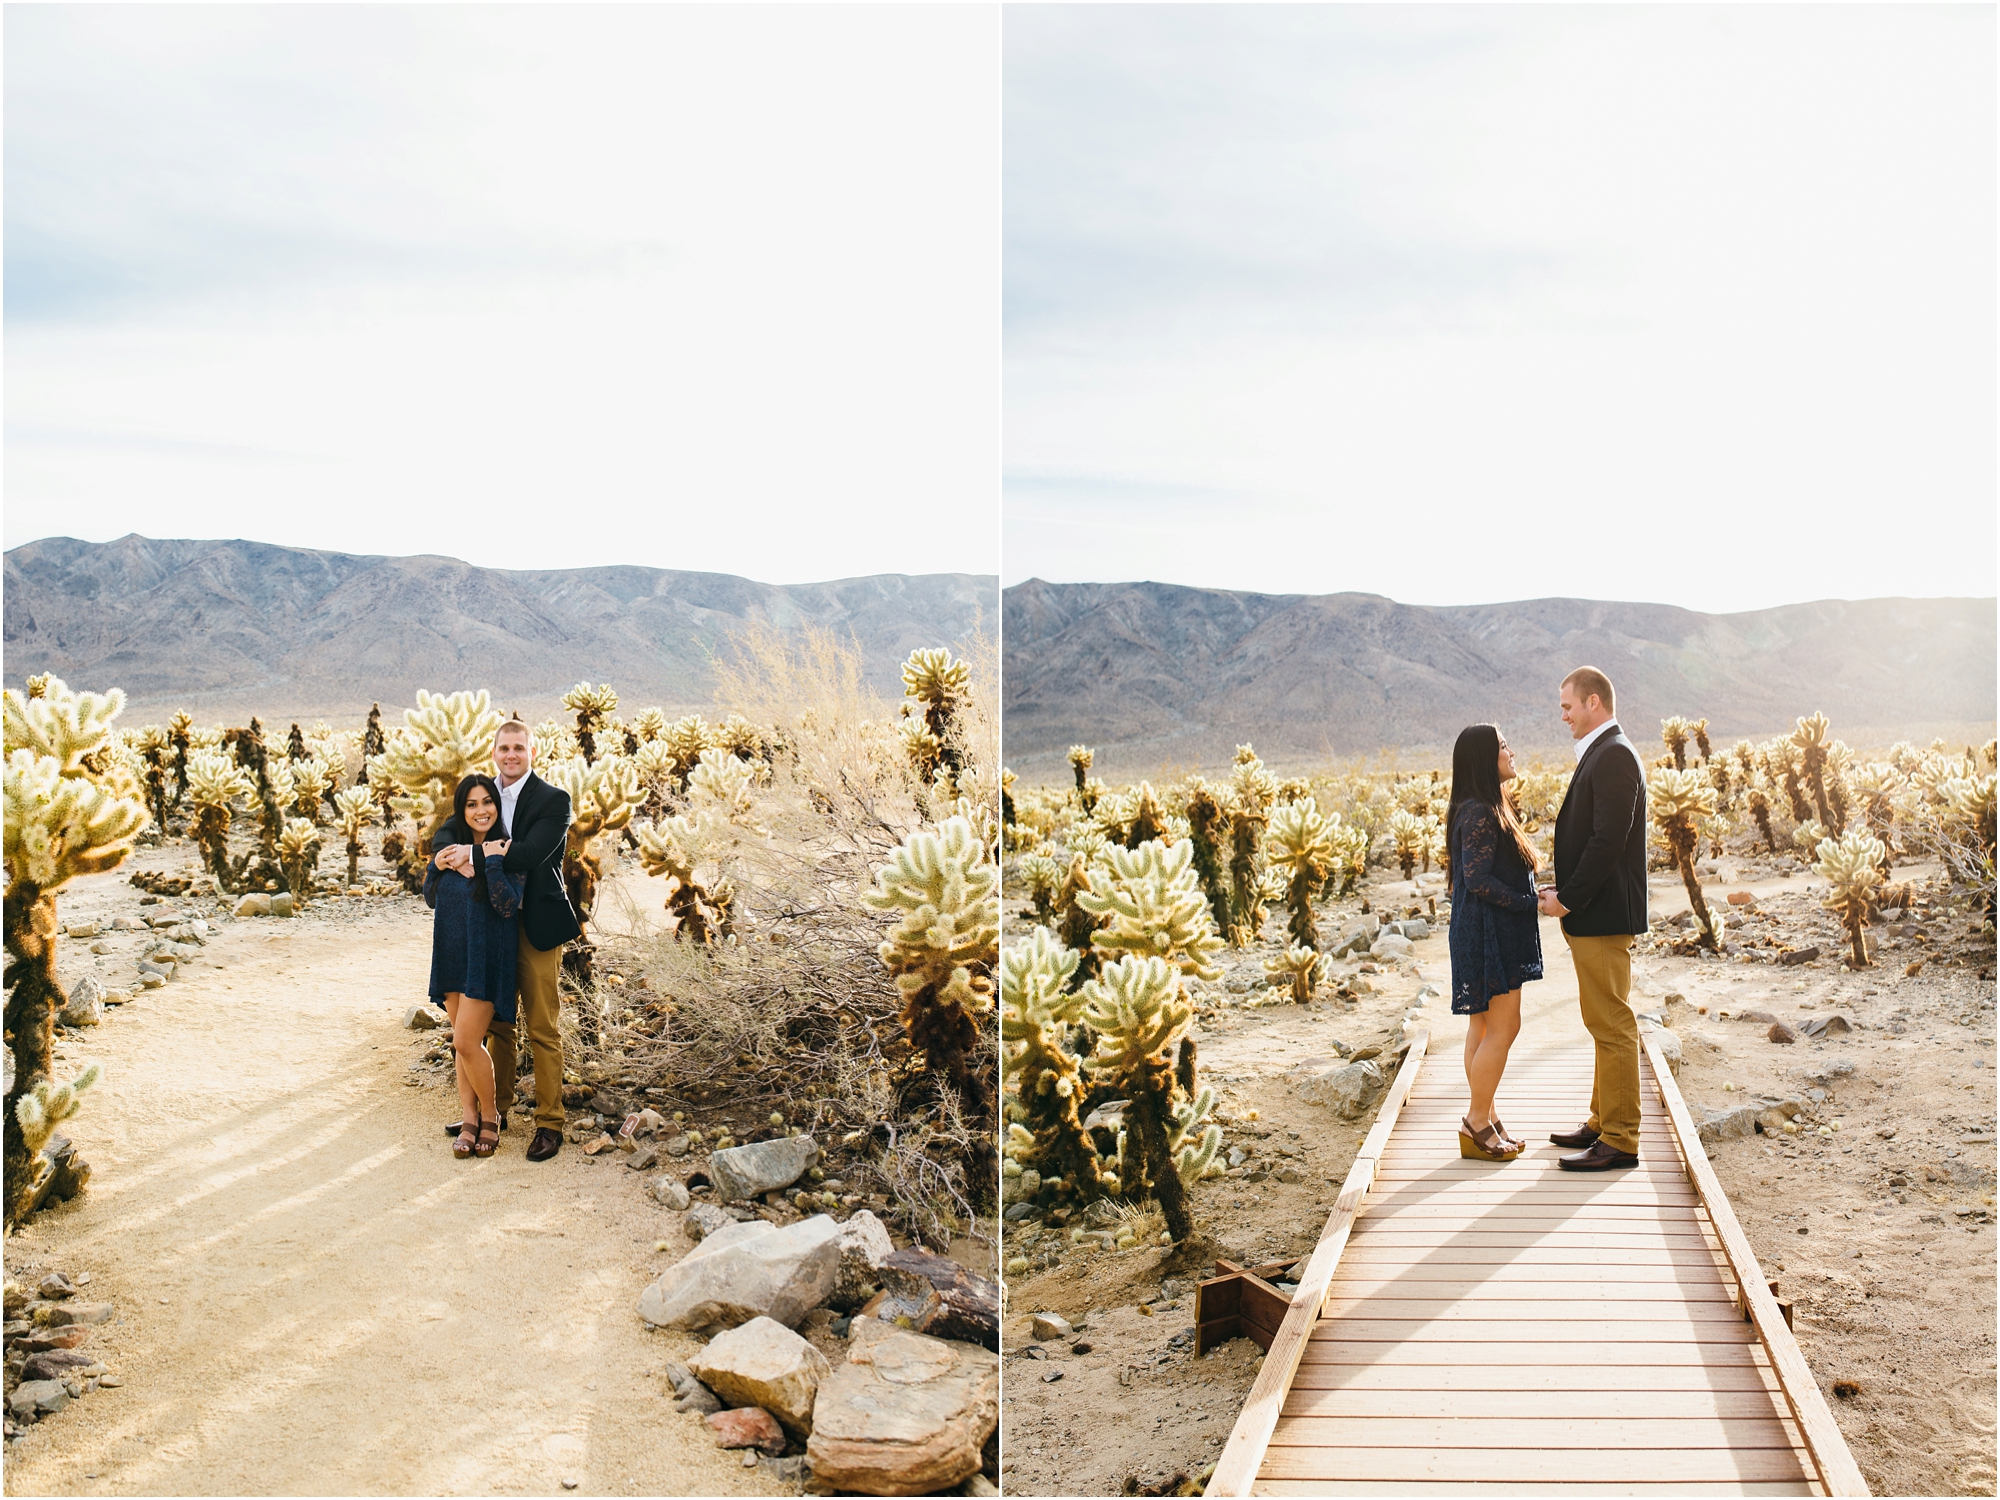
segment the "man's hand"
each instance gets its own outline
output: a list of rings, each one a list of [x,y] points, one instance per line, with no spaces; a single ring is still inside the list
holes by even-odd
[[[1556,888],[1552,886],[1539,888],[1537,899],[1538,910],[1542,916],[1559,918],[1568,915],[1568,908],[1564,907],[1557,897]]]
[[[443,846],[434,857],[435,862],[440,869],[455,870],[460,873],[469,873],[471,865],[471,846],[458,844]]]

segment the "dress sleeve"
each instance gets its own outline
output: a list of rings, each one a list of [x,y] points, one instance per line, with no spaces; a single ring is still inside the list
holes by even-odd
[[[435,909],[441,880],[444,873],[438,866],[433,857],[426,860],[423,887],[423,896],[427,906]]]
[[[475,876],[483,872],[486,877],[489,903],[494,911],[504,919],[515,917],[518,913],[522,898],[522,878],[506,872],[504,859],[487,860],[482,845],[475,845],[473,854]]]
[[[1489,904],[1509,911],[1526,912],[1535,909],[1535,898],[1525,891],[1510,887],[1496,876],[1494,868],[1502,829],[1492,810],[1474,800],[1461,804],[1458,859],[1465,890]]]

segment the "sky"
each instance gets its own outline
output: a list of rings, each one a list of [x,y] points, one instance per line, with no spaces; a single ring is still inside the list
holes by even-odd
[[[1008,8],[1004,23],[1004,583],[1145,580],[1271,592],[1367,591],[1418,605],[1554,596],[1655,601],[1721,613],[1824,598],[1995,594],[1995,12],[1992,6],[1137,6]]]
[[[995,572],[999,473],[999,14],[984,7],[15,6],[5,9],[5,546],[49,535],[237,538],[360,553],[442,553],[506,568],[638,563],[790,583],[886,572]]]

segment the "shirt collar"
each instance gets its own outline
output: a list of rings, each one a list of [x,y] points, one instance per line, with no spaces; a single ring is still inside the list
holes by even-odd
[[[1575,759],[1579,764],[1592,744],[1607,733],[1618,728],[1615,719],[1607,719],[1604,723],[1573,743]]]

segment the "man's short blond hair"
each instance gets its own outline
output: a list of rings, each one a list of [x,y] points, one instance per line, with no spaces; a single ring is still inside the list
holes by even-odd
[[[496,744],[500,736],[511,731],[517,732],[527,738],[531,749],[533,744],[532,732],[526,724],[517,718],[508,718],[496,729],[495,736]]]
[[[1607,715],[1615,712],[1615,699],[1612,684],[1604,673],[1592,666],[1580,666],[1564,677],[1561,687],[1574,687],[1579,703],[1594,695],[1599,698]]]

